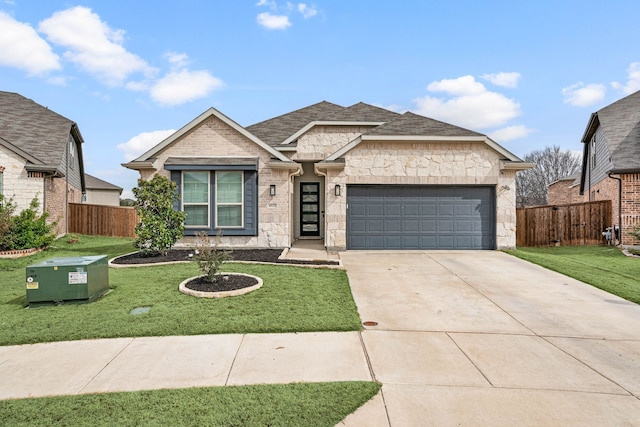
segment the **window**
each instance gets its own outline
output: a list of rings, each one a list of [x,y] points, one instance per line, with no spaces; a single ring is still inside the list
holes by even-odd
[[[182,195],[183,209],[186,215],[185,223],[185,227],[209,227],[209,171],[184,171],[182,182],[183,186],[182,191]]]
[[[69,155],[68,164],[70,169],[74,169],[75,161],[75,144],[73,139],[70,139],[69,142],[69,149],[68,147]]]
[[[596,139],[595,134],[592,138],[591,143],[591,165],[592,169],[596,167]]]
[[[243,181],[243,171],[216,171],[216,228],[243,227],[243,198],[244,200],[243,190],[244,186]]]
[[[0,167],[0,195],[4,194],[3,193],[3,167]]]

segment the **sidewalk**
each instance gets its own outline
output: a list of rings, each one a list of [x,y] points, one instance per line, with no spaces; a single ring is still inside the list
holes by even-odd
[[[311,333],[181,336],[104,339],[60,342],[0,347],[0,376],[2,383],[0,399],[5,399],[152,389],[301,382],[352,381],[372,381],[371,375],[358,332],[334,333]]]

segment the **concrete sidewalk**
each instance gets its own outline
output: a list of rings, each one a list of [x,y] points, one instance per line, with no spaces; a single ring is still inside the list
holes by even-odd
[[[342,333],[323,333],[219,335],[152,337],[86,340],[0,347],[0,399],[20,398],[153,389],[276,383],[372,380],[358,332]]]

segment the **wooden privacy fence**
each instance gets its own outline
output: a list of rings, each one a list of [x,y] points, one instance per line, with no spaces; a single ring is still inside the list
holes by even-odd
[[[605,242],[601,233],[611,226],[611,200],[593,202],[523,208],[517,209],[516,246],[542,246],[559,245],[564,246],[597,245]]]
[[[100,205],[69,203],[69,232],[71,233],[117,237],[135,237],[135,226],[139,222],[139,218],[134,208],[130,207],[106,206]]]

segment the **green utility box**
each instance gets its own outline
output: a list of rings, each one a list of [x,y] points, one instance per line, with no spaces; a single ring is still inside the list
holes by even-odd
[[[108,268],[107,255],[77,257],[65,258],[55,258],[31,265],[26,267],[26,294],[29,307],[59,303],[86,303],[94,301],[109,290]]]

